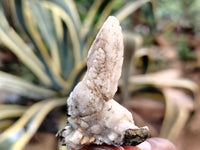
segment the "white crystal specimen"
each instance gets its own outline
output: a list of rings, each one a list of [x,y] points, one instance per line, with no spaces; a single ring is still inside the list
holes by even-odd
[[[77,85],[71,93],[67,101],[68,109],[68,113],[69,117],[67,126],[57,135],[60,137],[62,143],[70,146],[74,148],[79,148],[84,145],[93,144],[99,144],[118,145],[116,146],[127,144],[124,143],[126,131],[130,129],[139,129],[134,123],[132,115],[129,111],[114,100],[113,101],[113,97],[117,90],[118,82],[121,74],[123,59],[123,37],[120,25],[118,20],[114,17],[110,16],[105,22],[96,37],[88,53],[87,67],[87,71],[82,81],[77,84]],[[146,134],[147,129],[143,128]],[[136,136],[141,136],[136,133],[135,132]]]

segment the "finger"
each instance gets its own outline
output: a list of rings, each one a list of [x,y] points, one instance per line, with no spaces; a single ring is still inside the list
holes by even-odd
[[[145,141],[144,142],[138,145],[137,147],[141,150],[152,150],[151,145],[149,142]],[[160,148],[160,150],[161,150],[161,149]]]
[[[85,146],[78,150],[126,150],[122,147],[111,146],[105,145],[99,146],[95,145],[91,145],[89,146]],[[73,149],[71,150],[77,150],[75,149],[71,148]]]
[[[92,145],[94,146],[89,145],[91,146],[85,146],[78,150],[141,150],[137,147],[133,146],[115,147],[117,146],[98,146]],[[76,149],[71,149],[74,150]]]
[[[140,150],[138,147],[134,146],[124,146],[124,148],[123,146],[124,150]]]
[[[159,138],[150,138],[148,139],[144,142],[138,145],[137,147],[138,147],[142,150],[176,150],[176,148],[173,143],[172,143],[169,141],[165,139]]]

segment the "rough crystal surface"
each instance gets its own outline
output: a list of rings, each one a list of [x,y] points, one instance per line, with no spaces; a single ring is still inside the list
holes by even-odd
[[[122,68],[123,58],[123,38],[121,28],[118,21],[114,16],[110,16],[103,25],[96,37],[88,53],[87,71],[82,81],[77,84],[77,85],[71,93],[67,101],[68,109],[68,113],[69,117],[67,126],[61,131],[58,136],[60,137],[62,144],[66,145],[65,144],[75,148],[79,148],[83,145],[94,144],[100,144],[117,145],[115,146],[124,145],[128,145],[123,141],[128,141],[131,145],[130,141],[125,137],[131,137],[132,140],[134,138],[126,135],[127,130],[132,130],[139,129],[134,123],[131,113],[129,111],[114,100],[113,101],[113,97],[117,90],[118,81],[120,77]],[[148,136],[147,129],[143,127],[145,138],[143,139],[140,138],[141,136],[137,134],[139,132],[133,132],[136,133],[133,137],[137,136],[140,140],[144,141],[147,136]]]

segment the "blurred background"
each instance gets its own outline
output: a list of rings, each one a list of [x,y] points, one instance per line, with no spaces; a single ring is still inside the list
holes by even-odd
[[[115,99],[131,111],[135,121],[138,126],[142,126],[147,125],[150,129],[150,133],[152,137],[163,137],[173,142],[176,146],[178,150],[198,150],[200,138],[200,93],[199,89],[200,81],[199,75],[200,71],[200,0],[182,0],[180,1],[168,0],[52,0],[1,0],[0,3],[0,150],[38,150],[42,149],[55,150],[65,150],[71,148],[60,146],[55,136],[58,130],[64,127],[66,123],[67,115],[66,100],[73,88],[83,76],[87,68],[86,64],[87,52],[99,29],[108,16],[112,15],[118,18],[123,30],[125,48],[123,69]]]

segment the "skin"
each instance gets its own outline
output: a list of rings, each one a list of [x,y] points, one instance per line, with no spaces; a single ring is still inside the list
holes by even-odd
[[[103,145],[101,146],[92,145],[88,146],[85,146],[79,150],[177,150],[175,146],[169,141],[165,139],[159,138],[150,138],[148,139],[144,142],[140,144],[137,146],[129,146],[119,147]],[[76,149],[71,149],[74,150]]]

